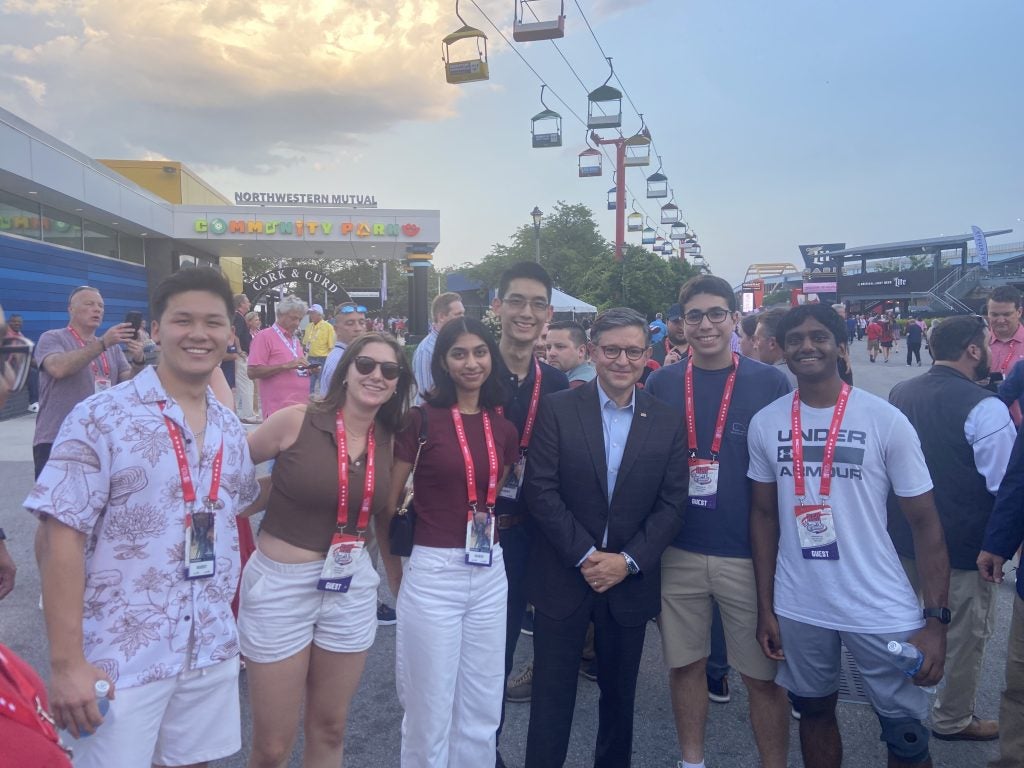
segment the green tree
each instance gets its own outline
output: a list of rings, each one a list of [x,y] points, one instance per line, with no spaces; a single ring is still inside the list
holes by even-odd
[[[631,306],[649,316],[664,309],[675,301],[680,284],[698,271],[678,258],[666,259],[639,246],[627,245],[622,262],[615,262],[613,245],[600,235],[592,212],[587,206],[559,201],[551,215],[545,217],[541,231],[541,263],[551,275],[556,287],[599,308],[621,305]],[[534,228],[525,224],[513,233],[508,244],[496,244],[480,263],[460,270],[490,288],[496,288],[502,271],[515,262],[535,260]]]

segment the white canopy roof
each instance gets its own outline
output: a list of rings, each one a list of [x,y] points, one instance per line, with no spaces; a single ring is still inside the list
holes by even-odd
[[[554,312],[592,313],[596,313],[597,310],[595,306],[567,294],[557,289],[553,288],[551,302]]]

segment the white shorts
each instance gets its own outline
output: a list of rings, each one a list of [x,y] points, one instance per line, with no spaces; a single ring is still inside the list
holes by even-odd
[[[101,726],[90,737],[76,740],[62,733],[73,751],[75,768],[109,768],[113,766],[176,766],[207,762],[230,756],[241,749],[240,707],[238,686],[239,660],[238,656],[200,670],[184,670],[176,676],[130,688],[118,689]]]
[[[298,564],[283,564],[270,559],[257,548],[245,567],[241,581],[238,626],[240,647],[244,657],[258,663],[272,663],[295,655],[312,643],[329,652],[350,653],[365,651],[373,644],[377,628],[377,590],[380,578],[364,548],[349,589],[346,593],[332,593],[318,590],[317,586],[324,560]]]

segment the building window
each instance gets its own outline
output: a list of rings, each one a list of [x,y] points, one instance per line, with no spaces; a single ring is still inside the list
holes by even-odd
[[[145,257],[144,238],[127,235],[122,233],[118,237],[120,259],[137,264],[145,265]]]
[[[84,250],[91,253],[112,258],[118,258],[117,233],[112,229],[87,220],[83,222]]]
[[[40,239],[41,235],[39,206],[31,201],[0,191],[0,233],[17,235],[36,239]]]
[[[80,217],[76,217],[53,208],[42,206],[42,229],[44,241],[82,251],[82,226]]]

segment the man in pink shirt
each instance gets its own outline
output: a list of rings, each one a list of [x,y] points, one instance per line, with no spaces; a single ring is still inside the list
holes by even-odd
[[[304,353],[301,342],[295,335],[301,321],[307,310],[307,304],[296,296],[286,296],[276,306],[276,323],[260,332],[252,340],[248,362],[248,375],[258,385],[264,419],[287,405],[305,403],[310,399],[309,362]]]
[[[994,289],[988,298],[986,311],[990,330],[991,373],[1006,377],[1017,361],[1024,359],[1024,328],[1021,324],[1021,292],[1008,284]],[[1019,404],[1015,402],[1010,407],[1011,415],[1015,424],[1020,427],[1022,414]]]

